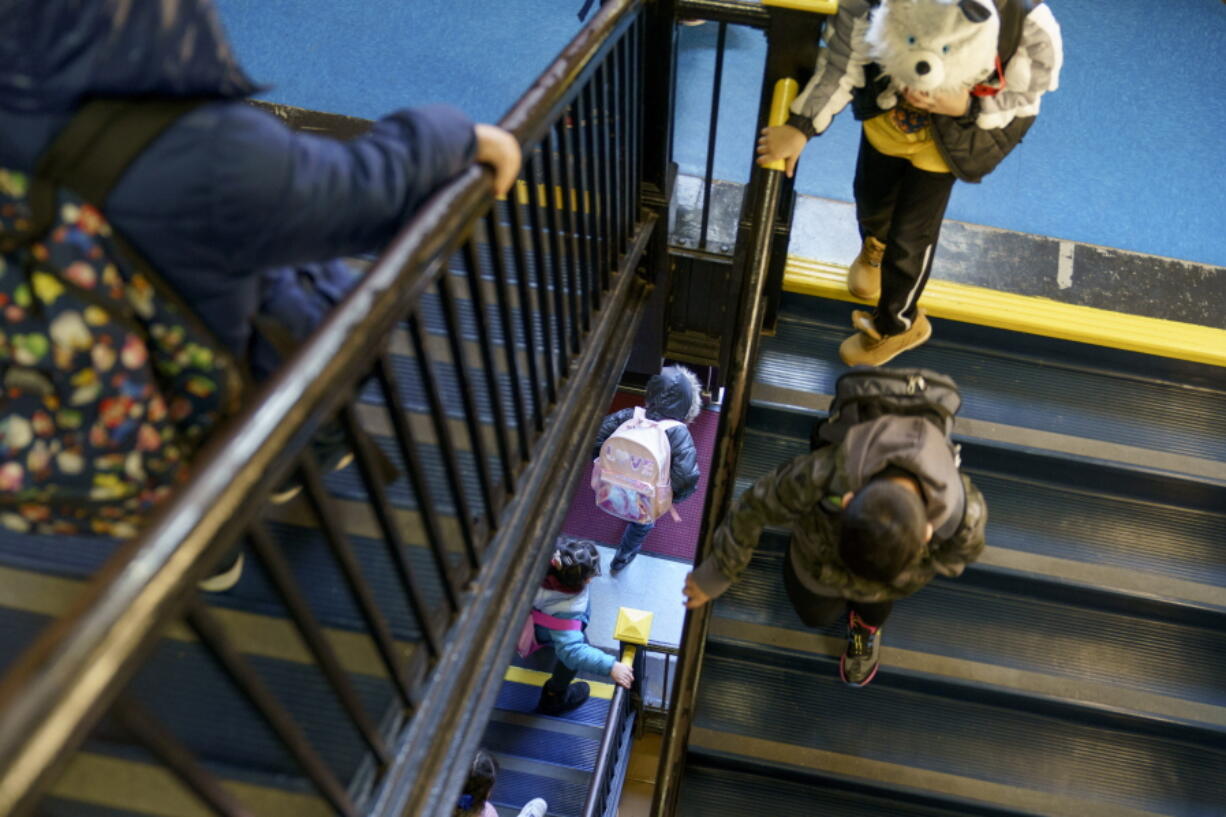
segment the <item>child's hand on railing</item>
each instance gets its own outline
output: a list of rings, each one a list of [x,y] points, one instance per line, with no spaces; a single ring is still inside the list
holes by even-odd
[[[781,160],[785,161],[785,173],[788,178],[792,177],[799,157],[808,142],[803,132],[789,125],[781,125],[762,129],[757,145],[758,165],[765,165],[771,162]]]
[[[617,684],[627,689],[631,688],[634,678],[632,667],[617,661],[613,666],[610,675],[613,681]]]
[[[477,142],[476,161],[490,166],[494,172],[493,193],[500,198],[506,196],[518,176],[522,160],[522,152],[517,139],[508,132],[498,127],[487,124],[477,124],[474,126]]]

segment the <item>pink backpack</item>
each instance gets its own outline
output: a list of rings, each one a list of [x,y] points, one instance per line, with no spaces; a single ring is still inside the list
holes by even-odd
[[[566,619],[555,617],[535,609],[533,609],[525,620],[521,633],[517,642],[517,653],[523,658],[527,658],[542,647],[535,637],[535,629],[537,625],[553,630],[578,630],[582,628],[582,622],[578,619]]]
[[[654,522],[667,512],[677,521],[680,517],[672,506],[672,493],[670,476],[671,448],[667,435],[668,429],[682,424],[675,420],[654,421],[647,418],[643,407],[636,407],[632,418],[621,424],[604,443],[594,465],[591,482],[597,507],[613,516],[628,521],[642,524]]]

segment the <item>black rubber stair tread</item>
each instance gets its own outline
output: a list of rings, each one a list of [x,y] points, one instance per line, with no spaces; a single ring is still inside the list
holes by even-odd
[[[899,365],[928,368],[955,376],[964,396],[963,414],[972,418],[1226,462],[1226,437],[1220,433],[1220,418],[1226,414],[1226,396],[1222,392],[1063,366],[1059,360],[1043,360],[946,343],[938,332],[932,341],[911,353]],[[781,315],[775,336],[765,339],[755,378],[755,382],[811,393],[832,394],[836,376],[845,370],[834,351],[851,329],[844,327],[845,316],[834,325],[786,314]]]
[[[982,810],[968,807],[963,812],[947,801],[938,806],[902,802],[864,791],[835,788],[824,782],[786,780],[770,774],[756,774],[736,769],[699,765],[693,761],[686,769],[678,801],[678,817],[761,817],[767,813],[774,815],[820,815],[824,817],[941,817],[953,814],[982,815]],[[763,809],[769,803],[769,812]]]
[[[1039,599],[1026,594],[983,590],[963,579],[938,579],[921,591],[897,603],[884,631],[883,647],[911,651],[921,667],[927,655],[1070,679],[1217,707],[1218,728],[1226,744],[1226,632]],[[782,584],[783,537],[768,536],[775,545],[757,555],[742,577],[716,604],[715,618],[735,622],[722,630],[740,639],[769,638],[773,650],[788,633],[761,631],[735,624],[761,625],[794,633],[796,642],[812,650],[816,633],[831,639],[828,647],[841,652],[844,621],[818,631],[806,629],[793,611]],[[712,640],[720,641],[721,625],[713,623]],[[887,657],[880,672],[889,673],[892,665]],[[963,680],[977,681],[986,676],[969,676]]]
[[[587,783],[560,779],[542,765],[525,763],[523,769],[515,762],[520,759],[503,756],[499,758],[501,768],[490,800],[498,807],[511,808],[513,813],[532,798],[544,798],[548,805],[548,814],[557,817],[577,817],[581,814],[587,791]]]
[[[599,737],[583,737],[543,728],[536,728],[521,724],[513,724],[495,719],[487,727],[482,745],[491,751],[507,755],[513,755],[590,772],[594,766],[599,750]]]
[[[883,763],[1050,795],[1099,802],[1108,808],[1135,809],[1185,817],[1210,814],[1226,800],[1226,781],[1219,772],[1226,762],[1226,752],[1189,746],[1181,742],[1148,737],[894,687],[883,677],[864,689],[846,687],[834,676],[712,656],[705,662],[696,719],[700,747],[711,740],[743,754],[752,741],[739,745],[736,736],[765,740],[777,748],[796,747],[865,759],[867,769]],[[800,765],[813,754],[794,750],[788,763]]]

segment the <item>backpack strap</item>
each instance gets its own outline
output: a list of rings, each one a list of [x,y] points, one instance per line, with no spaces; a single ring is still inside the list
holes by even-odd
[[[1026,16],[1037,6],[1041,4],[1043,0],[995,0],[1000,17],[1000,32],[998,38],[998,58],[1001,65],[1006,66],[1016,51],[1020,43]]]
[[[578,619],[567,619],[556,617],[535,609],[531,609],[531,618],[535,625],[552,630],[578,630],[582,629],[582,621]]]
[[[31,211],[30,225],[23,230],[0,234],[0,251],[10,252],[41,239],[54,222],[57,189],[64,185],[100,208],[116,183],[137,156],[172,123],[207,100],[200,99],[134,99],[95,99],[82,106],[38,160],[27,198]]]

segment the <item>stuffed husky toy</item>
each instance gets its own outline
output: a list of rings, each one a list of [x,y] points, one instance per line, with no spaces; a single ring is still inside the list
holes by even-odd
[[[998,37],[1000,30],[1000,19],[993,0],[883,0],[872,13],[865,37],[869,55],[892,80],[889,88],[878,97],[878,103],[884,110],[895,106],[898,92],[905,89],[934,94],[963,91],[987,79],[996,67]]]

